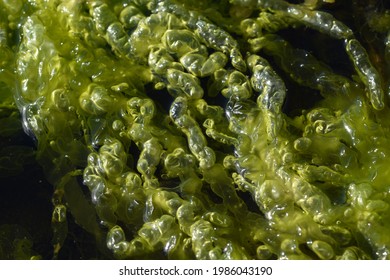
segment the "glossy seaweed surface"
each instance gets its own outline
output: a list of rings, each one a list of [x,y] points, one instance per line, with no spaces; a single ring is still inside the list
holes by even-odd
[[[0,259],[112,259],[390,259],[390,124],[389,91],[390,35],[390,7],[386,1],[368,0],[305,0],[299,1],[259,0],[0,0],[0,187],[3,194],[0,201]]]

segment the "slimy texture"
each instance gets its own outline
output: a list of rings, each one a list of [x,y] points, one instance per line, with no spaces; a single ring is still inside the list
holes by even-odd
[[[48,180],[53,187],[52,256],[58,258],[69,233],[68,217],[96,239],[107,258],[130,259],[390,259],[390,192],[389,25],[383,23],[388,17],[382,16],[375,34],[382,46],[379,53],[371,53],[357,27],[338,18],[337,1],[305,1],[301,5],[279,0],[232,0],[228,1],[190,0],[12,1],[0,0],[0,113],[2,138],[20,128],[34,139],[36,146],[33,155],[42,167]],[[318,38],[336,46],[344,59],[339,70],[335,59],[325,51],[326,44],[315,44]],[[7,256],[38,259],[39,253],[14,247]],[[13,172],[19,171],[17,162],[33,156],[24,150],[15,153]],[[288,33],[307,35],[307,45],[292,40]],[[0,152],[0,173],[5,169],[7,160]],[[390,12],[378,8],[374,12],[379,16]],[[12,239],[12,230],[0,229]],[[358,4],[346,2],[340,9]]]

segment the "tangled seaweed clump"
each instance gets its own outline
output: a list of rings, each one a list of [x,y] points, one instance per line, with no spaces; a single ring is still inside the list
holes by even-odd
[[[46,179],[53,186],[51,223],[52,231],[53,257],[60,257],[71,232],[69,227],[71,219],[93,238],[105,258],[134,259],[166,258],[173,259],[390,259],[390,121],[389,98],[390,29],[389,8],[379,1],[363,1],[199,0],[99,0],[81,1],[1,0],[0,5],[0,113],[2,138],[22,129],[35,140],[36,148],[15,152],[15,170],[22,169],[24,160],[34,157],[44,170]],[[0,237],[0,256],[27,258],[38,255],[30,241],[27,249],[5,248]],[[1,154],[0,171],[5,170],[6,157]]]

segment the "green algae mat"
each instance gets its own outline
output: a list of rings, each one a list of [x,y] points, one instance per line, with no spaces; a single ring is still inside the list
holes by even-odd
[[[390,133],[389,83],[390,67],[390,5],[386,1],[334,0],[289,1],[273,0],[25,0],[0,0],[0,188],[3,198],[0,204],[0,259],[64,259],[68,258],[105,259],[390,259]]]

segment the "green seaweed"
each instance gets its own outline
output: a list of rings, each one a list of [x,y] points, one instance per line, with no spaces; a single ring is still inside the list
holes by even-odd
[[[0,258],[64,258],[69,239],[79,231],[95,240],[96,257],[129,259],[389,259],[390,241],[390,161],[390,111],[388,107],[389,76],[389,8],[370,2],[368,12],[363,12],[360,1],[294,1],[270,0],[170,0],[12,1],[0,0],[0,141],[0,178],[16,174],[35,162],[41,166],[48,182],[53,186],[52,201],[50,254],[38,252],[33,246],[34,238],[23,232],[23,236],[7,225],[0,227]],[[35,147],[10,145],[4,140],[23,130],[34,140]],[[337,45],[344,64],[340,70],[318,41],[331,42]],[[365,30],[367,24],[381,44],[379,49],[372,49]],[[354,22],[352,16],[344,20],[342,12],[352,7],[361,20]],[[14,247],[4,246],[12,238]],[[300,36],[306,37],[306,43],[298,42]]]

